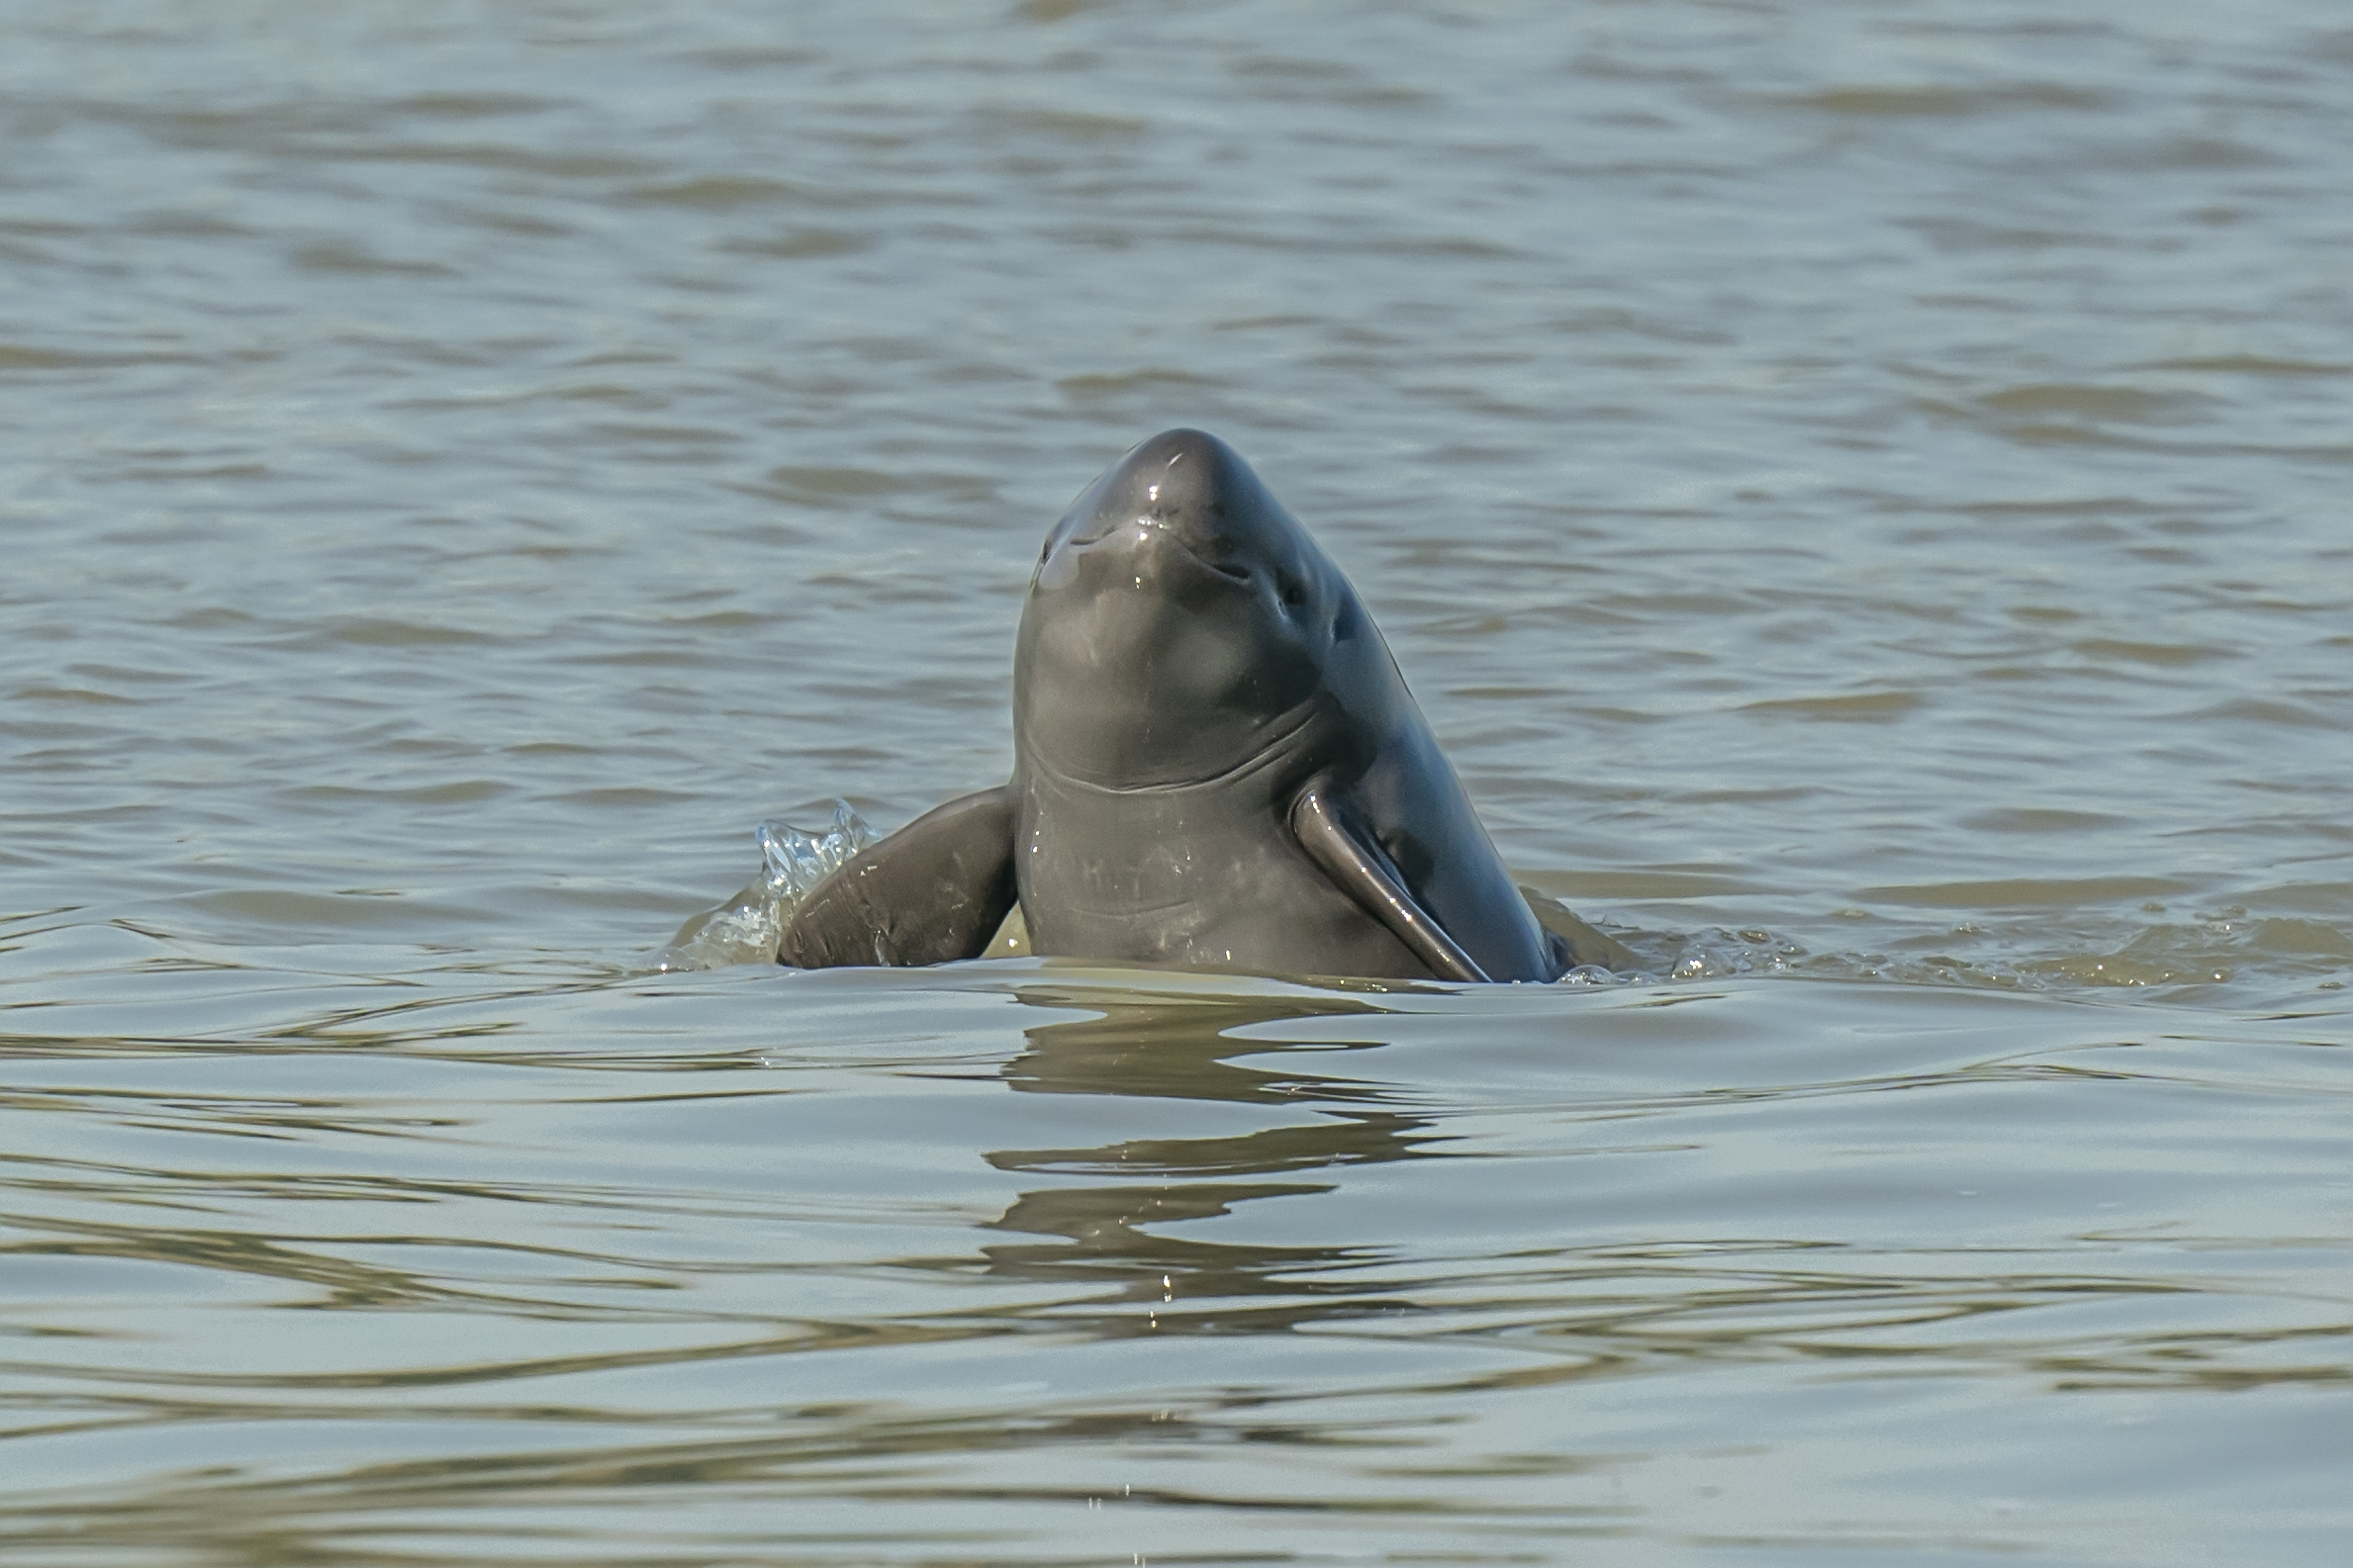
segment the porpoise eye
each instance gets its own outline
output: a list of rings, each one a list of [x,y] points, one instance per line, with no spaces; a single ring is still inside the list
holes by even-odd
[[[1296,608],[1304,603],[1306,596],[1303,587],[1294,580],[1285,579],[1280,583],[1279,596],[1282,603],[1289,608]]]

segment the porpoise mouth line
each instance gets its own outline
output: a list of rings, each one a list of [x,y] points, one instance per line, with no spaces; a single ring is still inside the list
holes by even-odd
[[[1248,582],[1250,575],[1247,568],[1236,569],[1210,560],[1180,534],[1172,530],[1164,523],[1156,523],[1163,535],[1185,555],[1214,573],[1236,582]]]
[[[1149,515],[1138,515],[1111,526],[1092,537],[1069,541],[1072,547],[1080,551],[1086,551],[1114,540],[1130,526],[1151,528],[1183,555],[1202,568],[1236,584],[1248,583],[1251,575],[1247,568],[1234,568],[1214,562],[1161,518]]]
[[[1107,784],[1071,775],[1042,762],[1034,741],[1024,746],[1035,768],[1062,784],[1104,794],[1137,795],[1179,792],[1232,782],[1281,760],[1288,743],[1300,735],[1316,717],[1317,701],[1312,697],[1291,711],[1297,716],[1251,755],[1235,765],[1210,776],[1130,785]]]

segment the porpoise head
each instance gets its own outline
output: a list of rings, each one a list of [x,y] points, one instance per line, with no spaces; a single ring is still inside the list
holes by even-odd
[[[1180,427],[1144,441],[1087,487],[1046,537],[1020,622],[1015,665],[1015,726],[1023,753],[1063,777],[1116,789],[1176,784],[1220,777],[1251,761],[1311,717],[1334,658],[1360,657],[1378,644],[1348,581],[1234,449],[1206,432]]]

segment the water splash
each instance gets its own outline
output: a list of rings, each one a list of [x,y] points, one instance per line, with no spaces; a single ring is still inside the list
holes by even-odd
[[[729,899],[685,921],[655,966],[662,972],[715,968],[739,964],[774,963],[784,925],[795,908],[816,884],[878,837],[845,800],[835,800],[829,829],[807,831],[774,819],[760,822],[753,832],[764,862],[759,875]]]
[[[1592,965],[1578,966],[1562,976],[1560,983],[1585,986],[1649,986],[1664,982],[1797,972],[1811,962],[1805,947],[1767,930],[1711,928],[1696,932],[1643,929],[1606,922],[1596,927],[1625,948],[1635,963],[1617,969]]]

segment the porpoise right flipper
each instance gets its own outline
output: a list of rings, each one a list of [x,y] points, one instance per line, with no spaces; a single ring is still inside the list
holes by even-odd
[[[1367,837],[1354,834],[1320,793],[1309,788],[1295,799],[1289,819],[1294,835],[1308,854],[1338,886],[1386,927],[1441,979],[1485,982],[1489,976],[1422,907],[1386,856]]]
[[[1017,900],[980,956],[986,959],[994,959],[1031,956],[1033,949],[1027,933],[1026,918]]]
[[[779,945],[778,963],[803,968],[863,966],[923,966],[979,957],[1016,901],[1011,791],[1002,786],[948,801],[854,857],[812,888],[788,922]]]

